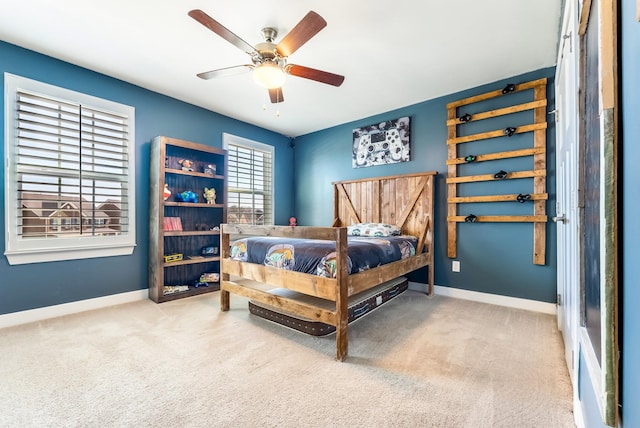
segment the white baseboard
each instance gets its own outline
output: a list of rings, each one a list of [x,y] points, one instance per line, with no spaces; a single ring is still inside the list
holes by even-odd
[[[435,294],[444,296],[490,304],[513,308],[526,310],[554,315],[557,315],[556,305],[552,303],[543,302],[526,299],[512,297],[453,288],[435,285],[434,290]],[[412,289],[426,292],[426,284],[422,284],[413,282],[409,282],[409,288]]]
[[[81,312],[137,301],[148,299],[148,289],[134,291],[96,298],[29,310],[4,315],[0,315],[0,328],[4,328]],[[504,296],[435,285],[435,294],[496,305],[556,315],[556,304]],[[426,292],[426,285],[414,282],[409,282],[409,288],[415,290]]]
[[[0,328],[4,328],[57,317],[116,305],[126,303],[148,299],[148,289],[143,289],[134,291],[68,303],[29,310],[22,311],[8,314],[0,315]]]

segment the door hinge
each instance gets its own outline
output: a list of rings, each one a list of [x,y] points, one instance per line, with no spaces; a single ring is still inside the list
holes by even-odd
[[[560,306],[562,305],[562,296],[561,294],[557,294],[557,305]]]
[[[572,42],[572,32],[569,32],[569,34],[563,35],[562,38],[564,40],[569,40],[569,43],[570,51],[568,52],[572,53],[572,47],[573,49]]]

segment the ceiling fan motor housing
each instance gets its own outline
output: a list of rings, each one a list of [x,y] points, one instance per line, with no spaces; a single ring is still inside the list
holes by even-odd
[[[266,27],[261,30],[261,34],[266,42],[272,43],[276,38],[278,33],[276,29],[270,27]]]
[[[253,62],[257,65],[266,62],[271,62],[283,68],[286,64],[285,58],[280,55],[277,51],[277,45],[273,42],[277,36],[277,30],[270,27],[266,27],[261,30],[261,33],[265,41],[261,43],[256,44],[255,49],[260,55],[252,57]]]

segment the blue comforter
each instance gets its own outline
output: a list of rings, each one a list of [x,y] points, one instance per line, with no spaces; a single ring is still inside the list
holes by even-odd
[[[331,278],[336,277],[336,246],[334,241],[298,239],[273,237],[253,237],[237,240],[231,246],[231,259],[246,262],[254,263]],[[348,238],[348,255],[349,273],[357,273],[375,267],[414,256],[417,243],[417,237],[402,235],[385,237],[358,237],[354,236]]]

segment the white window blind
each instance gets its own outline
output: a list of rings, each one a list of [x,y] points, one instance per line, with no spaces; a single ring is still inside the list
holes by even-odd
[[[240,223],[258,225],[270,225],[274,223],[273,204],[273,147],[263,144],[225,134],[225,147],[228,152],[228,186],[227,193],[228,197],[227,218],[228,223]]]
[[[73,92],[68,91],[73,102],[43,92],[37,92],[17,85],[11,94],[12,117],[5,122],[11,130],[8,140],[9,170],[5,205],[8,231],[6,254],[10,261],[17,254],[43,254],[57,252],[56,256],[16,261],[20,263],[122,254],[122,252],[95,252],[101,248],[132,247],[124,253],[130,253],[135,242],[133,207],[133,155],[131,136],[132,108],[109,110],[89,102],[97,100],[87,96],[88,103],[78,101]],[[18,83],[28,84],[33,81],[16,77]],[[75,255],[63,254],[70,249]],[[102,100],[102,103],[120,105]]]

